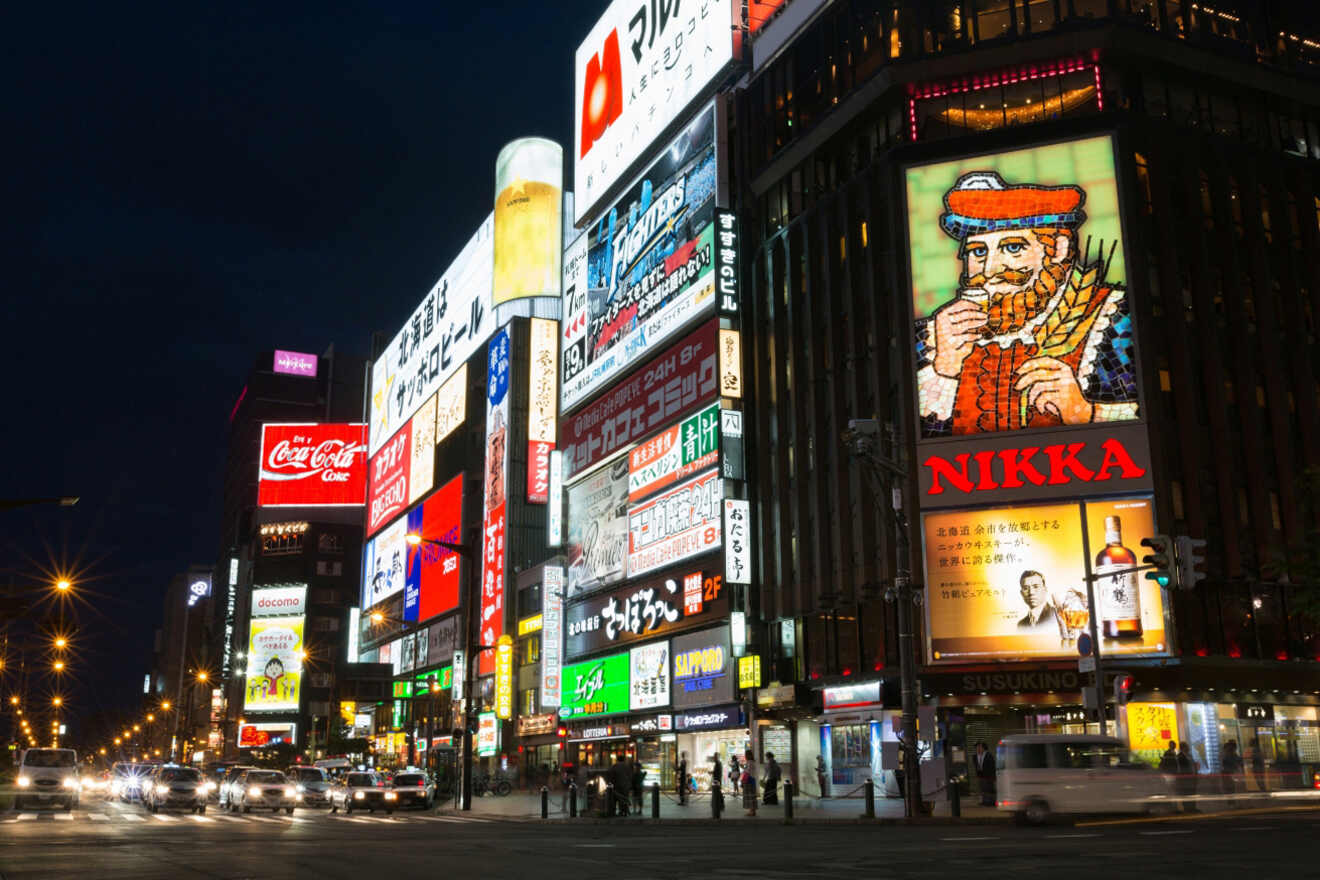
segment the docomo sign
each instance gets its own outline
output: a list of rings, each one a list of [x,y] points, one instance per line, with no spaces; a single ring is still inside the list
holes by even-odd
[[[409,503],[409,492],[408,488],[411,460],[411,423],[407,422],[370,460],[368,493],[367,536],[373,534],[403,511]]]
[[[574,223],[580,223],[595,205],[675,119],[700,97],[733,60],[735,11],[741,7],[730,0],[703,0],[699,3],[659,2],[655,0],[615,0],[577,49],[575,57],[574,179],[577,190]]]
[[[283,587],[258,587],[252,591],[251,617],[280,616],[297,616],[306,614],[306,585]]]
[[[265,507],[319,506],[358,506],[363,503],[366,486],[366,426],[362,424],[289,423],[285,424],[263,424],[261,461],[259,467],[258,505]]]

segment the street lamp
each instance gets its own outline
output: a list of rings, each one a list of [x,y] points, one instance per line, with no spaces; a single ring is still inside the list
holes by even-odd
[[[62,593],[66,593],[71,589],[72,585],[68,579],[60,578],[54,585],[56,590]]]
[[[62,706],[63,702],[62,697],[58,696],[52,697],[52,704],[54,707],[58,707]]]

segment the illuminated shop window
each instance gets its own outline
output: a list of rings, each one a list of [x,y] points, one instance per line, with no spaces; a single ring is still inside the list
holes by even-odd
[[[933,139],[1098,112],[1104,109],[1099,65],[1080,60],[1064,60],[964,78],[950,82],[919,87],[909,101],[910,139]]]

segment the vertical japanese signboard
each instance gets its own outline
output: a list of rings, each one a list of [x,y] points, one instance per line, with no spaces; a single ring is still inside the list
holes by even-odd
[[[744,480],[743,433],[743,414],[736,410],[724,409],[720,411],[721,425],[721,441],[723,448],[721,463],[721,472],[723,477],[735,480]]]
[[[410,450],[411,424],[407,422],[397,433],[372,456],[369,463],[368,484],[367,533],[368,538],[405,510],[409,502],[408,482],[412,456]]]
[[[530,358],[527,499],[529,503],[545,504],[549,499],[549,458],[555,447],[557,430],[557,391],[558,325],[556,321],[533,317],[530,322]]]
[[[563,453],[557,450],[550,453],[550,472],[549,476],[547,528],[547,544],[551,547],[559,547],[563,542],[563,509],[564,505],[563,488]]]
[[[739,281],[737,268],[739,233],[736,217],[732,212],[718,208],[715,215],[716,231],[716,288],[719,313],[727,315],[737,315],[739,308]]]
[[[724,506],[726,583],[735,584],[750,584],[751,559],[750,536],[750,506],[747,500],[725,499]]]
[[[670,671],[669,640],[633,647],[630,652],[630,685],[629,708],[633,711],[646,710],[667,706],[670,701]]]
[[[411,457],[408,476],[408,504],[413,504],[420,498],[430,491],[434,484],[434,476],[437,398],[434,394],[417,411],[411,420],[410,429]]]
[[[719,352],[720,392],[722,396],[736,399],[742,397],[743,391],[741,364],[741,343],[739,331],[730,329],[719,329]]]
[[[484,493],[483,546],[479,633],[482,645],[494,645],[498,637],[503,634],[506,548],[505,543],[508,459],[507,450],[509,415],[510,357],[510,340],[508,328],[504,327],[493,336],[488,348],[486,443]],[[485,650],[478,657],[479,675],[489,675],[494,669],[493,651]]]
[[[541,663],[540,702],[541,708],[555,708],[561,704],[561,677],[563,654],[564,596],[564,573],[561,566],[546,566],[543,571],[542,595],[543,611]]]
[[[465,421],[468,376],[466,361],[442,385],[437,393],[436,425],[434,442],[438,445],[442,442]]]
[[[495,713],[498,718],[508,721],[512,716],[513,668],[513,645],[511,635],[505,634],[498,638],[495,656]]]

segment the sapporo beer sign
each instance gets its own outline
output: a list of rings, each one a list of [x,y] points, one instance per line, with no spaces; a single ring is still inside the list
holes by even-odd
[[[366,424],[263,424],[262,429],[262,453],[259,472],[258,505],[265,507],[310,506],[356,506],[364,504],[367,472],[366,451]]]

